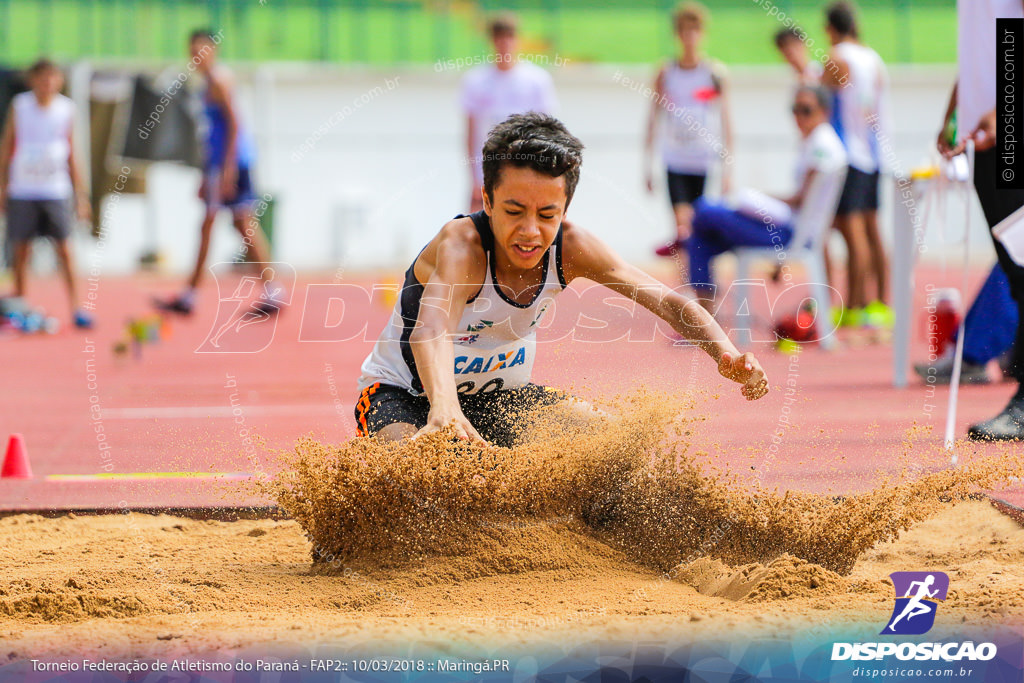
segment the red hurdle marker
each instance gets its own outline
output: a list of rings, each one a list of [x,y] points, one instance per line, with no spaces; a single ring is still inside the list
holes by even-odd
[[[31,479],[32,473],[23,437],[19,432],[10,436],[5,456],[0,474],[0,478]]]

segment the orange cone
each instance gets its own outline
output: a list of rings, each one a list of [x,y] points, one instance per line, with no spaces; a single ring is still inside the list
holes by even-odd
[[[32,478],[32,474],[22,434],[15,433],[10,436],[6,453],[0,473],[0,478],[7,478],[28,479]]]

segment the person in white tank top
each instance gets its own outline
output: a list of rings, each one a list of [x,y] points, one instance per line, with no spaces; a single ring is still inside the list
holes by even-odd
[[[881,165],[879,155],[878,135],[887,135],[887,113],[885,105],[888,87],[888,76],[883,62],[876,52],[859,41],[856,20],[852,7],[847,2],[835,2],[826,9],[826,29],[831,43],[830,60],[823,72],[822,83],[834,91],[833,125],[843,142],[849,158],[849,169],[836,213],[836,226],[843,236],[848,248],[847,289],[841,325],[891,326],[893,313],[886,303],[888,296],[888,271],[887,258],[877,222]],[[868,294],[868,282],[875,284],[874,297]]]
[[[25,283],[32,243],[38,236],[52,239],[68,295],[72,324],[84,329],[92,327],[92,318],[79,304],[68,240],[72,225],[72,200],[81,220],[89,219],[90,208],[78,169],[72,134],[75,109],[72,101],[60,93],[64,83],[63,75],[54,63],[41,58],[26,72],[31,90],[13,97],[0,142],[0,211],[7,214],[7,235],[14,248],[14,297],[24,297],[26,290]]]
[[[530,383],[537,326],[559,292],[577,278],[587,278],[635,301],[668,323],[679,335],[696,343],[716,361],[720,374],[742,385],[742,394],[751,401],[768,393],[768,380],[752,353],[741,354],[708,312],[699,304],[624,261],[590,233],[564,219],[579,177],[583,146],[555,117],[533,113],[513,115],[492,130],[483,148],[483,211],[449,221],[419,254],[409,269],[392,317],[362,367],[355,415],[358,432],[392,441],[453,426],[456,436],[508,446],[516,442],[532,409],[570,399],[565,393]]]
[[[660,140],[661,155],[666,171],[667,189],[673,212],[675,233],[669,243],[656,249],[658,256],[680,256],[683,281],[687,280],[687,269],[681,258],[686,240],[690,237],[694,203],[704,195],[707,176],[715,163],[720,162],[722,193],[727,193],[731,182],[731,152],[733,145],[725,67],[701,55],[701,44],[708,15],[707,10],[697,3],[685,2],[672,14],[673,24],[680,47],[679,56],[661,66],[656,76],[645,136],[643,165],[647,190],[653,192],[655,186],[652,171],[655,141]]]

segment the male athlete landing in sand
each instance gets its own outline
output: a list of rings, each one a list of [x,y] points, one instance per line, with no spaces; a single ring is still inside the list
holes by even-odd
[[[909,620],[916,616],[929,613],[931,609],[922,603],[925,598],[932,598],[939,592],[937,588],[933,591],[929,591],[929,587],[933,585],[935,581],[934,575],[929,574],[925,580],[912,582],[909,586],[907,591],[908,595],[913,592],[916,586],[918,587],[916,593],[911,596],[904,609],[888,626],[888,631],[893,631],[896,624],[905,617]]]
[[[536,347],[536,325],[553,298],[576,278],[587,278],[635,301],[669,323],[677,333],[697,343],[717,363],[720,374],[743,385],[742,394],[751,401],[768,393],[767,377],[751,353],[740,354],[705,308],[627,263],[593,235],[563,219],[579,178],[582,144],[554,117],[532,113],[512,116],[491,131],[483,149],[483,211],[453,219],[425,246],[406,273],[404,286],[389,323],[363,365],[359,383],[361,394],[355,410],[359,433],[395,440],[453,426],[458,436],[506,446],[514,443],[522,430],[516,419],[534,408],[571,398],[562,392],[529,383]]]

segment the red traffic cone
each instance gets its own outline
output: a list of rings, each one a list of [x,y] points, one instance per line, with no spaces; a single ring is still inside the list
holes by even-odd
[[[26,448],[25,448],[23,436],[19,433],[15,433],[10,436],[6,453],[0,473],[0,478],[6,478],[29,479],[33,476],[31,470]]]

